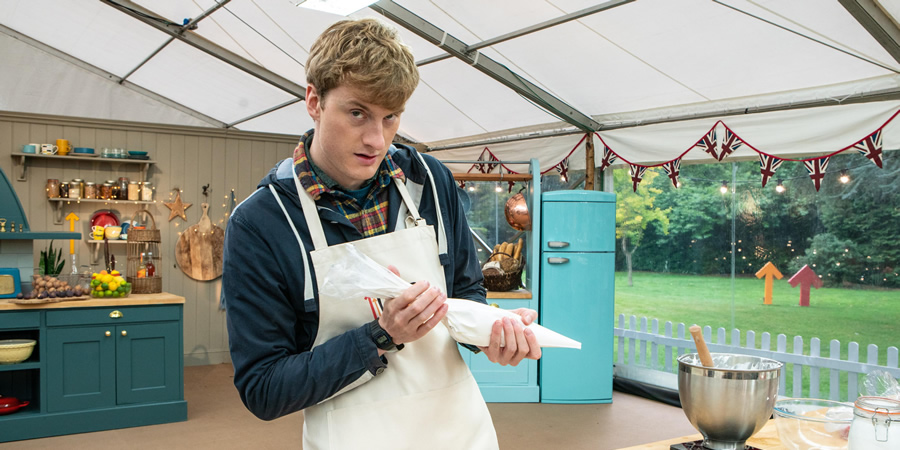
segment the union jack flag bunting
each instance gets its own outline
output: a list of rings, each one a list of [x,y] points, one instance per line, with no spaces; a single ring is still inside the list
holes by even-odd
[[[569,165],[569,157],[565,157],[556,167],[556,169],[559,173],[562,180],[565,181],[567,178],[568,169]]]
[[[823,179],[830,159],[830,157],[826,157],[824,158],[804,161],[804,164],[809,173],[810,178],[812,179],[815,185],[816,191],[819,191],[822,179]]]
[[[769,179],[774,176],[776,171],[784,161],[772,156],[760,153],[759,155],[760,163],[760,169],[762,177],[762,187],[765,187]]]
[[[673,161],[664,164],[663,167],[667,175],[671,180],[675,188],[679,187],[678,177],[680,174],[680,158]]]
[[[883,168],[882,163],[882,129],[879,129],[853,146],[856,149],[880,168]]]
[[[694,146],[701,148],[704,152],[708,153],[712,156],[718,160],[722,160],[717,156],[716,149],[717,141],[716,134],[716,130],[715,125],[710,131]]]
[[[604,145],[603,156],[599,169],[601,172],[604,170],[617,160],[617,156],[611,151],[611,149]]]
[[[642,180],[642,178],[647,168],[647,167],[630,164],[630,173],[631,179],[633,183],[633,191],[636,192],[637,186]]]
[[[495,164],[475,163],[469,170],[470,173],[474,169],[481,173],[491,173],[500,164]],[[480,162],[484,161],[486,162],[491,161],[489,162],[499,161],[486,147],[480,155],[477,160]]]
[[[717,156],[718,161],[721,161],[727,156],[733,153],[737,150],[744,144],[742,140],[734,133],[726,127],[725,130],[725,138],[723,142],[720,147],[720,152]],[[716,156],[714,153],[713,156]]]

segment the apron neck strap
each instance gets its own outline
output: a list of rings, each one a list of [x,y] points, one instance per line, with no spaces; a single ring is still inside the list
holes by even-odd
[[[311,196],[301,184],[295,171],[292,170],[293,177],[304,215],[314,245],[314,249],[322,249],[328,247],[323,228],[318,213],[318,208]],[[415,221],[415,226],[426,226],[426,221],[420,217],[418,210],[415,204],[412,200],[406,187],[398,178],[393,178],[394,183],[398,190],[411,216]]]

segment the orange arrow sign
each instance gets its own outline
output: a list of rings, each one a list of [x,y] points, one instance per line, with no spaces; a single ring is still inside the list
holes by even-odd
[[[804,265],[800,270],[789,279],[789,283],[793,288],[800,284],[800,306],[809,306],[810,285],[817,289],[823,286],[822,281],[808,265]]]
[[[73,213],[75,212],[70,212],[65,218],[66,221],[69,221],[70,228],[70,232],[74,232],[75,222],[80,220],[78,216]],[[70,240],[70,255],[75,254],[75,247],[74,240]]]
[[[773,277],[780,280],[783,276],[782,274],[775,266],[772,262],[767,262],[756,274],[757,279],[765,277],[764,304],[768,305],[772,304]]]

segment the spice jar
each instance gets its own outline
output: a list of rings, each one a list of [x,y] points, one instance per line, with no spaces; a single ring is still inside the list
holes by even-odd
[[[79,197],[83,196],[84,190],[84,183],[85,183],[83,179],[78,178],[71,181],[76,182],[79,184],[79,193],[80,193]]]
[[[99,194],[98,188],[94,182],[85,182],[84,187],[83,198],[88,199],[97,199]]]
[[[106,183],[110,184],[111,188],[111,194],[110,199],[119,199],[119,194],[118,183],[114,180],[108,180],[104,183]]]
[[[59,191],[60,183],[59,179],[48,179],[46,186],[46,194],[48,198],[58,198],[60,195]]]
[[[108,182],[104,182],[100,187],[100,191],[99,198],[103,199],[108,200],[112,198],[112,184]]]
[[[128,200],[128,192],[129,178],[125,177],[119,177],[118,182],[119,194],[118,199],[123,200]]]
[[[73,199],[80,199],[82,194],[81,193],[81,183],[77,180],[73,180],[69,183],[68,198]]]
[[[140,200],[141,192],[140,183],[137,181],[132,181],[128,183],[127,196],[127,200],[138,201]]]
[[[141,196],[141,201],[153,201],[153,195],[152,182],[146,181],[142,183]]]
[[[900,400],[888,398],[859,396],[854,404],[854,416],[852,421],[848,438],[849,450],[887,450],[900,448],[900,407]]]

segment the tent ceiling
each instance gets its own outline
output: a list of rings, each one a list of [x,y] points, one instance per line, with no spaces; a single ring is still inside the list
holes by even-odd
[[[884,0],[638,0],[633,2],[572,0],[395,0],[386,0],[352,15],[382,17],[378,10],[402,8],[467,45],[487,41],[603,4],[604,10],[479,49],[484,62],[489,58],[555,100],[603,126],[620,116],[641,119],[714,110],[724,104],[757,107],[760,101],[822,100],[867,94],[866,86],[887,90],[888,98],[900,98],[900,64],[890,45],[898,46],[898,3]],[[301,102],[306,81],[303,69],[310,45],[319,33],[340,17],[296,7],[290,0],[232,0],[222,5],[212,0],[66,0],[4,0],[0,6],[0,56],[9,63],[0,68],[0,110],[209,126],[228,124],[243,130],[298,134],[312,125]],[[572,128],[555,116],[470,63],[474,53],[421,66],[422,82],[408,104],[400,133],[415,140],[436,145],[540,130]],[[420,62],[445,54],[445,50],[402,25],[396,25]],[[142,21],[108,3],[130,4],[170,24]],[[193,30],[181,32],[180,24],[212,10]],[[860,18],[860,11],[877,12],[876,28]],[[88,92],[60,92],[61,86],[83,86]],[[68,57],[47,59],[42,46]],[[137,101],[136,108],[104,103]],[[71,60],[82,61],[98,71],[72,65]],[[118,94],[130,86],[131,94]]]

